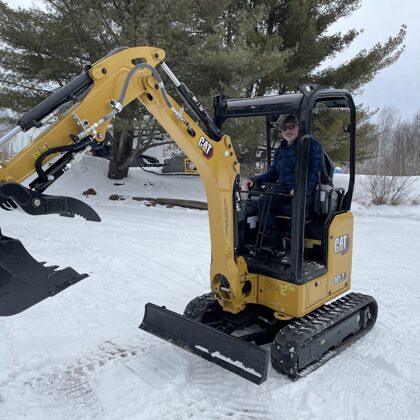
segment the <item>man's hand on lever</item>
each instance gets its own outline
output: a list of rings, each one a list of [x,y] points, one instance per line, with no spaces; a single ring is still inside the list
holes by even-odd
[[[245,186],[248,191],[250,191],[254,186],[254,181],[250,179],[249,179],[245,181]]]

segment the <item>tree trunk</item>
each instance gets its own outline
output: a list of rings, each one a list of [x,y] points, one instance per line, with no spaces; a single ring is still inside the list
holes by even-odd
[[[109,162],[108,177],[111,179],[121,179],[128,176],[129,166],[124,165],[131,155],[133,147],[134,129],[134,122],[133,118],[136,110],[136,103],[131,103],[124,109],[114,121],[113,138],[111,145],[110,164]]]
[[[251,177],[255,175],[256,155],[256,149],[257,149],[256,145],[252,145],[246,152],[241,155],[241,178],[246,179]]]

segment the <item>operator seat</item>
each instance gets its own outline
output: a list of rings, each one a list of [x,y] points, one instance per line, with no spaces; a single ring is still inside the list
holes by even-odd
[[[313,212],[316,217],[319,218],[325,217],[341,209],[341,207],[345,192],[343,188],[334,188],[334,164],[328,155],[324,150],[324,158],[321,164],[321,169],[319,178],[319,182],[316,188],[314,200],[314,205]]]

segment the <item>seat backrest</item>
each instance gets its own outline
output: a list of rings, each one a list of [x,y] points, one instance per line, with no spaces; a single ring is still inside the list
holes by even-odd
[[[319,216],[325,216],[337,210],[339,206],[340,196],[337,189],[334,189],[333,179],[334,177],[334,164],[328,155],[324,150],[324,158],[321,164],[319,183],[316,189],[314,201],[314,213]]]
[[[326,152],[324,150],[324,158],[321,164],[320,182],[322,185],[324,184],[328,185],[333,186],[334,170],[335,169],[334,165],[332,161]]]

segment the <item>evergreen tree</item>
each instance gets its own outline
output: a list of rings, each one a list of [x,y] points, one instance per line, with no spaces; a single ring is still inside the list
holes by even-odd
[[[8,107],[20,112],[29,109],[52,90],[79,73],[82,66],[101,57],[118,46],[155,45],[167,50],[167,63],[207,106],[211,106],[213,95],[221,93],[235,97],[246,97],[294,90],[303,83],[311,82],[347,89],[355,94],[381,70],[397,60],[403,49],[402,44],[405,34],[405,27],[396,35],[368,50],[363,50],[352,59],[338,67],[319,70],[320,64],[344,50],[359,35],[355,29],[342,33],[328,34],[327,30],[338,19],[349,15],[360,6],[360,0],[191,0],[148,2],[141,0],[87,0],[83,2],[72,0],[46,0],[47,10],[13,10],[0,0],[0,106]],[[240,121],[231,124],[230,131],[245,171],[249,173],[255,165],[255,152],[265,125],[259,118],[251,124]],[[138,115],[137,121],[147,122],[147,117],[136,109],[130,112]],[[368,143],[371,136],[362,136],[358,144]],[[332,150],[339,157],[341,153],[336,143]],[[371,126],[365,124],[365,131],[372,133]],[[127,132],[134,132],[134,127],[128,125]],[[117,146],[118,150],[125,149],[123,144]],[[339,133],[332,136],[339,141]],[[116,166],[125,166],[122,160]]]
[[[73,0],[46,0],[47,10],[39,10],[35,8],[27,10],[9,8],[4,2],[0,1],[0,40],[3,44],[0,48],[0,107],[9,108],[19,112],[27,111],[46,97],[55,89],[63,85],[80,73],[84,66],[98,60],[114,49],[122,46],[155,45],[171,50],[171,44],[180,49],[179,25],[167,25],[167,12],[175,19],[186,19],[186,14],[178,10],[173,2],[166,0],[154,3],[137,0],[102,1],[92,0],[81,2]],[[127,175],[130,161],[153,144],[158,130],[158,125],[149,123],[149,119],[145,109],[133,102],[115,119],[109,173],[109,177],[118,179]],[[139,131],[143,134],[134,153],[132,151],[134,133]],[[176,5],[183,4],[181,0]]]
[[[337,19],[347,16],[360,6],[360,0],[259,0],[251,1],[231,0],[226,7],[224,3],[218,13],[214,12],[218,19],[211,34],[205,40],[204,47],[196,51],[196,63],[206,63],[206,74],[215,75],[214,80],[210,77],[205,78],[207,90],[221,91],[230,96],[248,96],[295,91],[299,85],[310,82],[332,87],[348,89],[351,93],[356,93],[382,69],[396,61],[403,50],[402,44],[407,30],[404,25],[395,37],[391,37],[383,44],[379,43],[369,50],[362,50],[351,60],[335,68],[317,69],[324,61],[335,56],[349,46],[359,33],[353,29],[344,34],[328,34],[327,30]],[[255,163],[256,149],[260,140],[256,132],[263,133],[264,126],[262,122],[251,124],[247,121],[239,121],[232,131],[234,141],[241,154],[242,168],[245,174],[252,173]],[[358,159],[367,158],[366,151],[376,135],[375,126],[367,121],[370,112],[359,107],[358,116]],[[337,131],[340,120],[334,122],[335,134],[331,128],[327,131],[327,120],[317,126],[322,140],[326,137],[327,143],[326,149],[332,157],[340,161],[344,159],[342,135],[342,129]],[[222,46],[218,51],[216,45]]]

